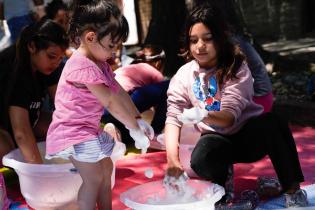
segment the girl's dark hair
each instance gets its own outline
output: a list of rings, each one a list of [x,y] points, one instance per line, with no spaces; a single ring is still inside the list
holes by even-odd
[[[69,40],[65,31],[60,25],[48,19],[44,19],[34,24],[30,25],[23,29],[20,35],[16,45],[16,56],[15,67],[16,71],[22,70],[26,68],[30,67],[30,54],[28,48],[29,44],[33,43],[37,51],[46,49],[52,45],[60,46],[64,50],[68,48],[69,44]]]
[[[63,10],[68,11],[68,6],[61,0],[54,0],[47,4],[47,7],[46,5],[45,10],[47,18],[52,19],[54,19],[57,14],[59,10]]]
[[[64,29],[58,24],[48,19],[43,19],[38,22],[28,26],[23,29],[15,46],[15,51],[13,46],[9,48],[14,50],[12,54],[15,52],[15,59],[11,59],[14,63],[13,70],[7,76],[10,83],[7,83],[6,90],[2,104],[4,112],[3,117],[6,128],[9,124],[8,118],[9,120],[8,112],[9,102],[13,89],[16,84],[18,78],[25,78],[25,82],[32,83],[32,81],[28,78],[33,76],[32,71],[30,57],[31,56],[28,47],[32,43],[35,47],[37,52],[48,48],[53,45],[56,45],[60,47],[65,50],[69,47],[69,41],[67,35]]]
[[[128,23],[126,19],[121,13],[117,5],[111,0],[77,0],[74,4],[74,12],[70,24],[70,28],[69,33],[72,41],[76,43],[76,38],[82,35],[86,30],[90,30],[95,32],[99,41],[104,37],[110,34],[113,42],[125,41],[128,37],[129,31]]]
[[[209,3],[204,3],[204,4],[197,6],[193,8],[185,23],[185,32],[183,41],[184,47],[187,52],[190,52],[190,36],[191,28],[197,23],[202,23],[211,30],[212,35],[215,47],[217,51],[217,63],[218,73],[217,77],[220,85],[222,84],[225,79],[231,79],[236,78],[236,74],[241,65],[245,58],[237,46],[233,44],[229,33],[227,24],[220,10],[213,5]]]

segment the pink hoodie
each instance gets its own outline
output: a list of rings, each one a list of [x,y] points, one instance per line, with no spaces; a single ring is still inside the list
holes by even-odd
[[[252,98],[254,93],[253,88],[253,79],[246,63],[243,63],[236,75],[237,79],[225,81],[221,89],[218,88],[215,99],[221,102],[220,109],[228,111],[234,115],[235,119],[234,123],[231,127],[225,128],[214,126],[209,126],[202,122],[198,123],[195,127],[203,133],[217,133],[229,135],[238,131],[248,119],[260,115],[263,111],[263,107],[253,102]],[[188,109],[194,107],[204,108],[204,102],[197,98],[193,90],[196,80],[200,73],[205,73],[209,76],[214,75],[215,71],[214,69],[207,70],[200,68],[199,64],[194,60],[181,67],[171,80],[167,94],[168,94],[168,107],[166,123],[173,124],[181,127],[182,123],[177,118],[178,115],[182,113],[184,108]]]
[[[145,63],[138,63],[136,64],[131,64],[127,66],[121,67],[116,70],[115,71],[115,78],[120,85],[128,92],[133,91],[137,88],[146,85],[160,82],[164,80],[163,74],[149,64]]]

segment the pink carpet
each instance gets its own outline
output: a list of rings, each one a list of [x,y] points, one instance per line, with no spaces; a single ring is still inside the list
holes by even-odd
[[[113,192],[113,209],[125,210],[130,209],[120,202],[119,195],[131,187],[148,182],[163,179],[164,173],[166,166],[165,152],[155,152],[143,155],[139,155],[126,158],[117,162],[116,183]],[[315,182],[315,154],[315,128],[292,126],[291,128],[296,141],[297,147],[302,168],[306,181],[301,185],[308,185]],[[267,157],[262,160],[252,164],[235,164],[235,190],[237,194],[246,189],[257,189],[256,180],[258,176],[267,176],[274,177],[276,176],[272,165],[269,159]],[[144,171],[150,168],[154,170],[154,177],[151,179],[145,178]]]
[[[147,182],[159,180],[163,178],[166,165],[165,152],[155,152],[142,155],[129,156],[121,160],[116,163],[116,182],[113,191],[113,210],[125,210],[130,209],[120,202],[120,194],[132,187]],[[304,186],[315,182],[315,154],[314,156],[315,148],[315,128],[292,126],[293,135],[295,137],[301,163],[305,178]],[[267,158],[253,164],[237,164],[235,167],[235,186],[236,194],[246,189],[256,189],[256,178],[259,176],[275,176],[275,173],[269,159]],[[19,186],[16,184],[10,184],[8,191],[8,196],[15,202],[15,206],[9,209],[28,209],[25,204],[25,202],[19,191]],[[144,171],[148,169],[153,169],[154,173],[154,177],[151,179],[145,178]]]

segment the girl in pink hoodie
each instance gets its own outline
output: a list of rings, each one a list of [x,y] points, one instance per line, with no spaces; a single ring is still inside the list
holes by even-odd
[[[178,145],[180,138],[180,131],[183,124],[188,123],[195,125],[195,129],[202,133],[192,153],[191,160],[191,167],[198,176],[224,186],[227,180],[229,167],[235,163],[247,163],[257,161],[268,155],[273,163],[284,193],[286,193],[286,207],[307,205],[306,193],[300,189],[300,182],[304,181],[294,140],[287,124],[274,113],[268,113],[262,114],[264,108],[253,101],[253,79],[244,57],[238,47],[232,44],[226,25],[219,11],[211,5],[204,5],[195,8],[187,19],[184,42],[188,54],[191,58],[190,62],[181,67],[171,81],[168,91],[168,108],[165,132],[165,137],[168,163],[167,176],[181,177],[183,173],[183,168],[180,162]],[[228,193],[220,202],[225,203],[228,199]]]

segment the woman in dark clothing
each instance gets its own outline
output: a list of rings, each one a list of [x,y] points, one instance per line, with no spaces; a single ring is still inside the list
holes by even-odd
[[[50,20],[42,20],[42,21],[26,27],[22,32],[17,44],[6,49],[0,53],[1,84],[0,95],[1,99],[0,106],[0,158],[15,148],[15,143],[20,149],[26,162],[33,163],[43,163],[36,144],[36,139],[45,137],[48,126],[50,121],[50,117],[41,113],[42,101],[47,91],[53,100],[61,67],[59,65],[64,56],[64,52],[68,47],[69,42],[66,33],[62,27]]]

